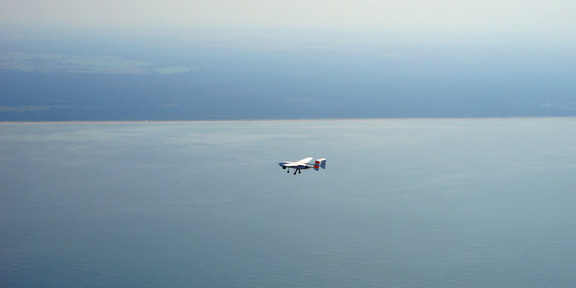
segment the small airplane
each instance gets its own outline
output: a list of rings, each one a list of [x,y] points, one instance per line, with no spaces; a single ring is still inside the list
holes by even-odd
[[[312,157],[308,157],[295,162],[285,161],[279,162],[278,165],[280,166],[284,169],[288,169],[287,173],[290,173],[290,168],[291,168],[295,170],[293,174],[296,175],[297,173],[300,174],[302,169],[305,169],[314,168],[317,172],[320,168],[325,169],[326,165],[326,159],[324,158],[320,158],[315,160],[314,164],[308,163],[314,158]]]

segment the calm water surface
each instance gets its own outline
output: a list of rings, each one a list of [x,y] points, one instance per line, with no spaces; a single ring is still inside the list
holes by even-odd
[[[395,120],[154,123],[34,124],[4,124],[0,126],[0,277],[3,287],[570,287],[576,284],[576,132],[576,118],[545,118],[541,119]],[[311,170],[295,176],[277,167],[280,160],[299,160],[307,156],[327,157],[327,170],[316,172]]]

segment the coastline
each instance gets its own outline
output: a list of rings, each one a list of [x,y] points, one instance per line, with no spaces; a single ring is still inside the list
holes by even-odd
[[[116,120],[104,121],[100,120],[96,121],[88,121],[84,120],[80,121],[0,121],[0,125],[46,125],[61,124],[70,125],[74,124],[89,125],[110,125],[133,124],[181,124],[204,123],[240,123],[263,122],[301,122],[324,121],[363,121],[386,120],[392,121],[401,120],[405,121],[420,120],[438,120],[442,121],[449,120],[494,120],[498,119],[503,120],[541,119],[576,119],[576,116],[517,116],[511,117],[500,116],[496,117],[421,117],[423,118],[415,117],[373,118],[320,118],[316,119],[312,118],[294,119],[247,119],[225,120],[139,120]]]

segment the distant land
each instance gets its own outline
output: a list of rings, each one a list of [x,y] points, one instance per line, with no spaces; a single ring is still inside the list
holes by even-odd
[[[0,121],[141,121],[299,119],[406,118],[524,117],[576,116],[576,83],[573,79],[576,58],[571,51],[537,47],[477,43],[472,41],[434,42],[402,41],[384,37],[377,41],[314,34],[307,37],[284,38],[253,35],[228,37],[162,34],[136,38],[120,36],[104,37],[26,36],[5,37],[0,41],[4,48],[0,54]]]
[[[118,57],[102,56],[82,56],[55,54],[23,53],[13,52],[0,53],[0,69],[11,71],[30,72],[53,73],[105,73],[128,74],[149,74],[153,73],[168,74],[188,72],[196,68],[194,67],[164,66],[154,66],[150,63],[137,60],[126,60]]]

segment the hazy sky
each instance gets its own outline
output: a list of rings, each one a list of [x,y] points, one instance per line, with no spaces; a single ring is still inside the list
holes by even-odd
[[[4,0],[0,5],[0,23],[4,26],[56,26],[101,28],[159,28],[170,27],[193,28],[229,27],[252,28],[265,28],[270,27],[293,28],[370,29],[403,32],[446,32],[511,33],[549,35],[572,38],[576,33],[576,0],[404,0],[400,1],[380,0],[273,0],[194,0],[190,1],[174,0],[145,0],[139,1],[117,0]]]

